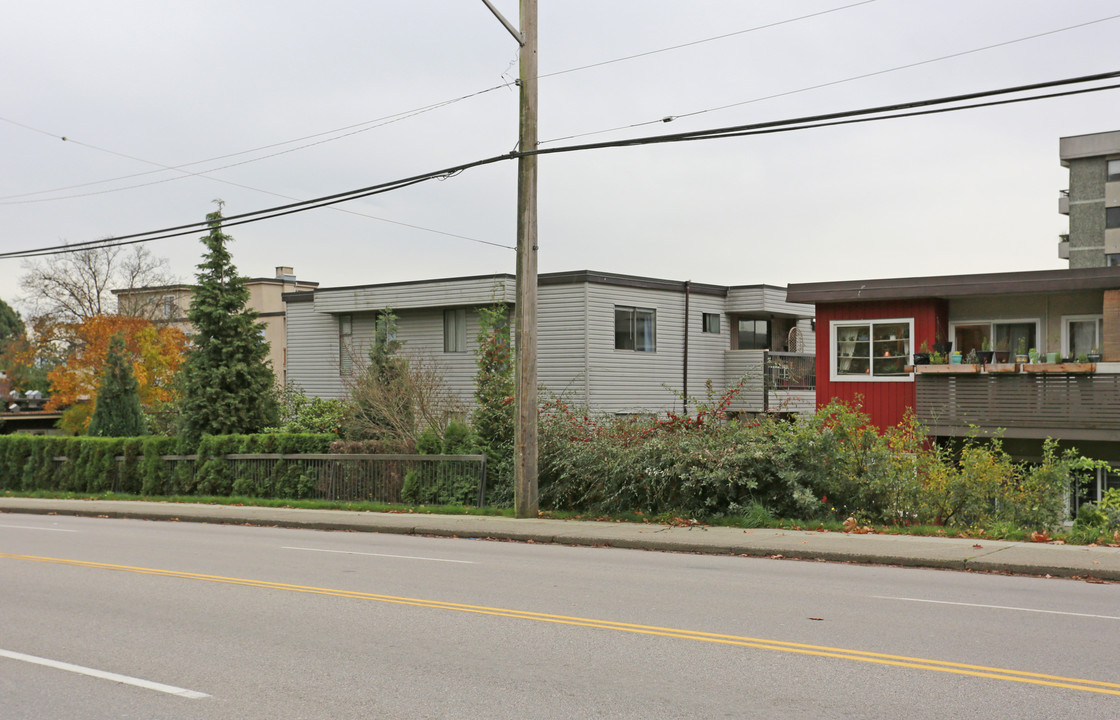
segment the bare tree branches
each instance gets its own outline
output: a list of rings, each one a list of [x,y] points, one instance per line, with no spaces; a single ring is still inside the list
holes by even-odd
[[[25,273],[20,282],[25,294],[23,301],[30,309],[29,316],[48,316],[59,322],[78,322],[91,317],[118,313],[118,304],[111,290],[128,290],[172,284],[175,280],[169,273],[166,259],[155,257],[146,247],[135,245],[130,247],[95,247],[50,257],[40,262],[24,264]],[[130,294],[130,301],[120,308],[124,314],[152,318],[162,297],[159,293],[146,294]]]

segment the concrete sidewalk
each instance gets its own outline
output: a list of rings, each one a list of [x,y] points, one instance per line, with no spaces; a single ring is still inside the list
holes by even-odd
[[[0,498],[0,513],[51,514],[235,524],[508,540],[681,552],[791,558],[1081,578],[1120,581],[1120,548],[1013,542],[970,538],[936,538],[911,536],[694,526],[682,527],[647,524],[476,516],[433,515],[409,513],[384,513],[147,502]]]

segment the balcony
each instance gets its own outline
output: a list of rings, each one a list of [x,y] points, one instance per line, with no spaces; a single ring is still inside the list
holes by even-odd
[[[1059,198],[1059,206],[1058,210],[1060,214],[1069,215],[1069,190],[1061,190]]]
[[[733,350],[725,352],[725,370],[729,379],[746,378],[740,394],[731,405],[731,411],[753,413],[811,413],[815,411],[816,400],[815,381],[815,354],[779,352],[764,350]]]
[[[1095,365],[1078,366],[1078,371],[1064,371],[1061,365],[1049,366],[1043,365],[1027,366],[1029,372],[915,373],[916,417],[935,436],[962,436],[976,433],[989,434],[1001,429],[1003,437],[1038,439],[1050,437],[1058,439],[1120,441],[1120,363],[1099,363]]]

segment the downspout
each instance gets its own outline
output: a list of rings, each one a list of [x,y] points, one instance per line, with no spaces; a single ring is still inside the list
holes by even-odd
[[[683,369],[683,388],[682,392],[683,414],[688,416],[688,370],[690,313],[690,287],[691,281],[685,281],[684,285],[685,295],[684,326]]]

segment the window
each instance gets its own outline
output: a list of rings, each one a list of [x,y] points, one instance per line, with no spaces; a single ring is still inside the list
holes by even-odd
[[[1103,332],[1103,317],[1099,315],[1079,315],[1075,316],[1063,316],[1062,321],[1062,356],[1075,359],[1081,355],[1087,355],[1092,352],[1098,352],[1102,344]]]
[[[717,313],[702,313],[702,331],[705,333],[720,334],[720,315]]]
[[[1120,228],[1120,206],[1106,208],[1106,216],[1105,225],[1106,229],[1111,229]]]
[[[161,300],[161,305],[162,315],[164,319],[172,319],[176,313],[176,295],[164,295]]]
[[[904,370],[911,363],[913,319],[886,319],[860,322],[836,321],[831,322],[832,352],[831,379],[835,381],[862,381],[871,380],[894,381],[910,381],[912,376]]]
[[[352,315],[348,314],[339,315],[339,367],[340,375],[347,376],[351,374],[353,370],[353,352],[352,342],[353,326]]]
[[[444,353],[466,352],[466,309],[460,308],[444,310]]]
[[[1107,181],[1115,181],[1120,180],[1120,159],[1115,159],[1107,161]]]
[[[768,320],[739,318],[737,321],[735,349],[740,350],[765,350],[769,348],[770,324]]]
[[[656,347],[655,338],[656,311],[651,309],[615,306],[615,350],[630,350],[638,352],[654,352]]]
[[[982,351],[986,339],[990,350],[1001,353],[1018,354],[1021,347],[1026,351],[1032,348],[1043,349],[1038,347],[1039,330],[1037,320],[975,321],[950,323],[950,336],[953,342],[953,350],[966,355],[972,350]]]

